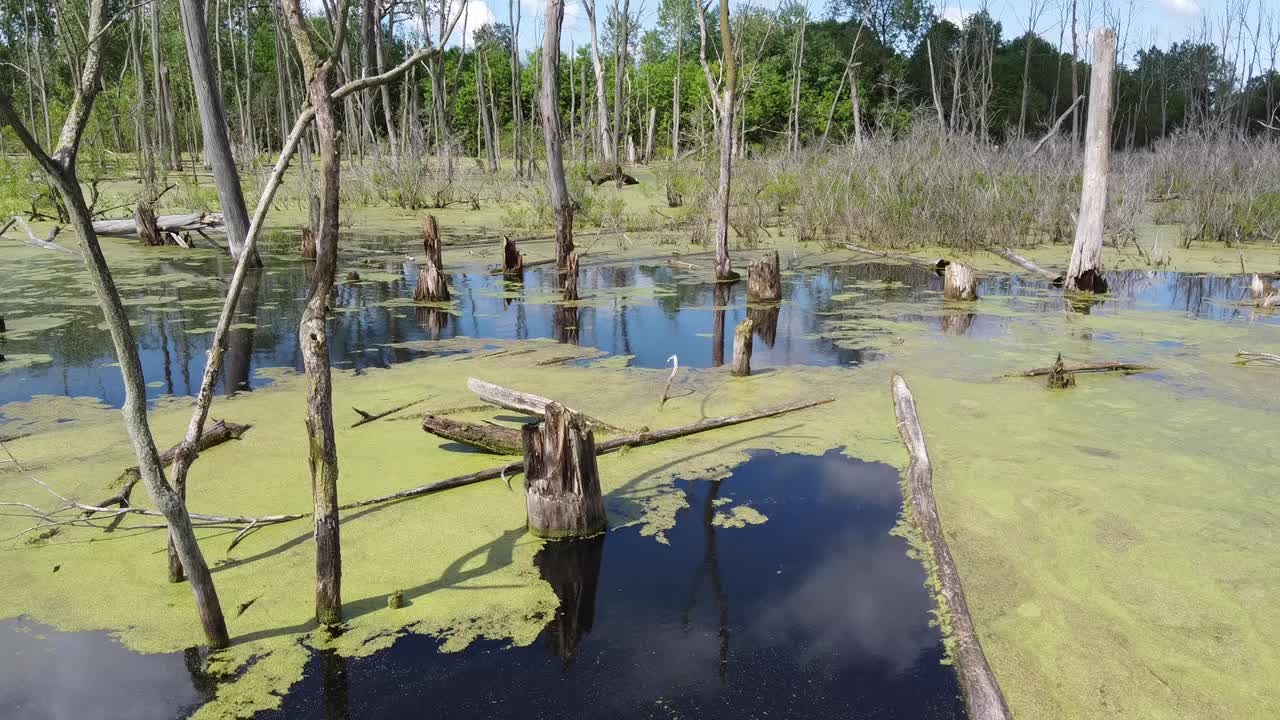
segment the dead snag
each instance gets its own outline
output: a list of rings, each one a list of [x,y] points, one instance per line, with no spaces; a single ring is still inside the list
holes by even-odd
[[[938,578],[944,610],[949,619],[955,642],[954,657],[970,720],[1011,720],[1011,715],[995,677],[985,657],[965,599],[959,575],[943,534],[932,489],[931,467],[924,436],[910,389],[901,376],[894,374],[892,388],[900,436],[910,455],[910,463],[907,474],[907,501],[910,517],[931,547],[933,564]]]
[[[782,299],[780,272],[780,257],[776,250],[752,262],[748,269],[748,282],[747,297],[749,302],[776,302]]]
[[[422,429],[426,432],[445,439],[470,445],[492,453],[506,455],[521,455],[523,450],[520,430],[492,424],[471,423],[428,414],[422,418]]]
[[[586,418],[552,401],[546,406],[543,423],[526,425],[522,430],[524,450],[525,484],[529,530],[536,536],[546,538],[589,537],[605,531],[607,521],[598,474],[594,437]]]
[[[944,273],[944,299],[962,301],[976,301],[978,297],[978,285],[977,278],[972,268],[959,262],[951,262],[946,265]]]
[[[503,236],[502,241],[502,273],[509,277],[518,277],[522,274],[524,266],[523,258],[516,245],[510,237]]]
[[[1101,362],[1061,367],[1062,371],[1072,374],[1081,373],[1116,371],[1126,373],[1136,373],[1154,370],[1154,367],[1134,363],[1116,362]],[[1022,372],[1012,374],[1011,376],[1024,377],[1034,377],[1051,375],[1057,366],[1035,368]]]
[[[1072,291],[1103,293],[1107,292],[1107,284],[1103,276],[1102,260],[1111,144],[1111,123],[1117,40],[1116,31],[1104,27],[1096,30],[1093,37],[1094,61],[1092,65],[1085,139],[1085,167],[1076,232],[1065,287]]]
[[[749,376],[751,372],[750,364],[752,352],[752,339],[753,323],[749,318],[739,323],[735,330],[731,375],[738,377]]]
[[[579,299],[578,287],[579,271],[579,255],[575,252],[570,252],[565,263],[563,282],[563,299],[566,301],[575,301]]]
[[[147,203],[139,201],[136,206],[134,213],[134,221],[137,235],[145,246],[156,247],[166,245],[157,223],[155,212]]]
[[[487,403],[510,410],[537,417],[544,415],[546,406],[552,402],[550,399],[497,385],[469,377],[467,384],[469,389]],[[587,415],[571,408],[566,408],[577,414],[582,415],[591,425],[603,429],[618,432],[622,429]]]
[[[451,299],[443,266],[441,240],[435,215],[427,215],[423,222],[423,242],[426,260],[420,269],[414,295],[414,300],[421,301],[443,302]]]
[[[1063,363],[1061,353],[1059,353],[1057,359],[1048,376],[1048,387],[1054,389],[1064,389],[1075,385],[1075,378],[1071,373],[1067,372]]]
[[[1037,265],[1027,258],[1007,248],[995,252],[999,255],[1010,262],[1031,272],[1042,276],[1050,281],[1051,285],[1058,287],[1062,286],[1065,281],[1065,277],[1062,273],[1057,273]]]

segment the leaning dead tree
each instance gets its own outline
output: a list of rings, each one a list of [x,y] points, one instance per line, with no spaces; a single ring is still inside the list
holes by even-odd
[[[740,276],[733,271],[728,246],[730,223],[729,213],[731,197],[730,192],[735,131],[734,114],[737,98],[737,65],[728,4],[729,0],[719,0],[719,29],[721,44],[722,81],[713,75],[707,56],[707,40],[706,5],[697,0],[700,35],[700,60],[719,125],[719,176],[716,205],[716,261],[715,274],[717,281],[735,281]]]
[[[125,394],[122,412],[139,467],[139,473],[152,503],[165,518],[180,561],[190,582],[201,624],[210,647],[219,648],[229,645],[229,637],[214,583],[200,548],[181,494],[167,482],[147,417],[145,378],[130,324],[93,226],[92,217],[76,175],[76,161],[82,135],[89,121],[94,100],[102,85],[100,75],[103,49],[110,30],[105,0],[91,0],[88,11],[87,43],[75,92],[56,146],[50,154],[31,135],[16,112],[7,91],[0,86],[0,116],[59,191],[79,239],[82,254],[96,296],[105,316],[121,370]]]
[[[1105,218],[1111,145],[1111,113],[1114,82],[1117,38],[1114,30],[1103,27],[1094,32],[1093,45],[1094,49],[1085,143],[1085,167],[1076,232],[1066,280],[1066,290],[1105,293],[1108,287],[1102,275],[1102,253],[1105,230]]]
[[[564,12],[564,0],[547,0],[542,60],[541,93],[542,128],[545,147],[551,207],[554,216],[556,264],[559,269],[566,271],[570,255],[574,249],[573,227],[574,205],[568,189],[564,170],[560,94],[560,41]],[[593,27],[592,36],[594,49],[595,32]]]
[[[1000,688],[983,652],[963,591],[959,574],[951,555],[942,529],[933,493],[931,463],[911,391],[901,376],[894,374],[892,388],[899,433],[911,457],[907,473],[907,504],[909,517],[923,535],[931,550],[931,564],[936,571],[943,610],[955,641],[954,657],[970,720],[1011,720],[1011,715]]]

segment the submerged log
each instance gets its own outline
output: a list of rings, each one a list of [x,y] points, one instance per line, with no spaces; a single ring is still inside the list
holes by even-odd
[[[752,343],[753,321],[748,317],[736,326],[734,337],[734,347],[732,360],[731,375],[738,377],[750,376],[751,372],[750,364],[752,352]]]
[[[946,543],[933,494],[930,459],[911,391],[901,376],[894,374],[892,388],[900,436],[910,455],[910,463],[907,474],[907,503],[910,517],[932,549],[932,564],[937,576],[945,616],[949,619],[951,631],[955,641],[954,657],[970,720],[1011,720],[1011,715],[997,681],[984,655],[963,591],[959,574]]]
[[[1061,273],[1055,273],[1036,264],[1027,258],[1007,248],[995,252],[999,255],[1010,262],[1024,269],[1048,279],[1053,286],[1060,287],[1065,283],[1065,275]]]
[[[543,416],[547,405],[553,401],[544,397],[515,390],[469,377],[467,384],[469,389],[487,403],[510,410],[535,417]],[[603,429],[620,432],[622,429],[575,410],[567,408],[584,417],[590,424]]]
[[[524,451],[520,430],[493,424],[474,423],[428,414],[422,418],[422,427],[424,431],[445,439],[470,445],[495,454],[521,455]]]
[[[944,299],[958,301],[976,301],[978,297],[978,281],[973,269],[966,265],[958,262],[951,262],[945,267],[944,276]]]
[[[748,282],[747,297],[749,302],[776,302],[781,300],[782,296],[780,273],[780,257],[776,250],[752,262],[748,269]]]
[[[441,302],[451,300],[446,278],[443,268],[441,239],[436,219],[433,215],[428,214],[423,222],[423,243],[425,254],[425,261],[420,269],[413,298],[418,301]]]
[[[1154,367],[1139,364],[1119,362],[1102,362],[1100,363],[1089,363],[1071,366],[1061,366],[1061,371],[1072,374],[1079,373],[1103,372],[1114,371],[1128,373],[1136,373],[1154,370]],[[1058,366],[1035,368],[1010,375],[1016,377],[1033,377],[1051,375]]]
[[[522,430],[528,527],[535,536],[546,538],[590,537],[605,531],[607,521],[599,479],[594,436],[588,422],[581,415],[554,402],[547,404],[542,423],[526,425]]]
[[[155,216],[155,226],[159,233],[205,232],[221,230],[225,225],[222,213],[190,213],[186,214]],[[127,238],[139,236],[136,218],[113,220],[101,220],[93,222],[95,233],[100,236],[109,236]]]
[[[1059,353],[1057,359],[1048,376],[1048,387],[1055,389],[1064,389],[1075,385],[1075,378],[1071,373],[1067,372],[1063,363],[1061,353]]]
[[[165,242],[158,227],[155,213],[151,207],[145,203],[140,201],[136,205],[134,213],[135,232],[144,246],[163,246]]]

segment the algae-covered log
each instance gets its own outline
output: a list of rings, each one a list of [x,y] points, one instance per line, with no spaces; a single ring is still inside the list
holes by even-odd
[[[545,538],[589,537],[604,531],[607,521],[599,479],[594,437],[586,418],[553,402],[547,405],[542,424],[524,426],[522,430],[528,527],[534,535]]]
[[[839,241],[834,244],[863,254],[900,261],[939,273],[943,272],[951,262],[942,258],[930,259],[904,253],[878,250],[859,246],[847,242]]]
[[[450,440],[467,444],[496,454],[519,455],[523,453],[523,448],[520,430],[491,424],[471,423],[428,414],[423,417],[422,424],[423,431]]]
[[[911,519],[923,534],[931,548],[941,593],[955,643],[954,657],[970,720],[1008,720],[1012,717],[996,679],[985,657],[965,599],[959,575],[944,538],[932,489],[931,466],[927,448],[911,391],[901,376],[895,374],[892,380],[892,389],[900,436],[911,455],[907,476],[907,493]]]
[[[1144,372],[1156,369],[1154,367],[1140,364],[1121,362],[1101,362],[1076,365],[1064,365],[1059,368],[1057,364],[1053,366],[1035,368],[1025,371],[1012,374],[1011,376],[1022,377],[1034,377],[1050,375],[1059,369],[1064,372],[1071,374],[1116,371],[1114,372],[1133,373]]]

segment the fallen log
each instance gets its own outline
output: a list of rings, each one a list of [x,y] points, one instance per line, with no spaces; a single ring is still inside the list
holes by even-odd
[[[1065,283],[1065,275],[1061,273],[1055,273],[1036,264],[1027,258],[1007,248],[995,251],[998,255],[1012,263],[1028,271],[1042,276],[1049,280],[1053,286],[1060,287]]]
[[[468,388],[486,402],[510,410],[537,417],[542,417],[550,400],[543,397],[507,388],[470,377],[467,382]],[[621,432],[622,429],[579,412],[591,424],[602,429]]]
[[[362,418],[349,427],[353,429],[362,425],[378,420],[425,401],[428,398],[420,398],[420,399],[398,406],[377,414],[371,414],[354,407],[352,409]]]
[[[220,230],[225,226],[222,213],[189,213],[186,214],[155,216],[155,226],[161,233],[178,233],[183,232]],[[93,227],[97,235],[127,238],[138,236],[138,228],[134,218],[93,221]]]
[[[940,273],[944,271],[951,262],[943,258],[930,259],[908,254],[870,249],[842,241],[835,241],[835,244],[860,253],[885,258],[899,260]]]
[[[1267,353],[1244,351],[1237,352],[1237,357],[1241,358],[1238,362],[1242,365],[1246,365],[1251,362],[1260,362],[1267,364],[1280,365],[1280,355]]]
[[[910,462],[907,474],[907,500],[910,517],[932,549],[932,558],[938,581],[944,613],[947,618],[955,641],[954,658],[969,717],[973,720],[1011,720],[1011,715],[997,681],[984,655],[964,594],[959,575],[944,537],[932,488],[931,466],[923,432],[910,389],[901,376],[895,374],[892,380],[892,389],[900,436],[910,455]]]
[[[1060,370],[1069,374],[1114,371],[1128,373],[1137,373],[1155,370],[1156,368],[1140,364],[1120,362],[1102,362],[1100,363],[1089,363],[1071,366],[1061,366]],[[1054,373],[1056,365],[1055,366],[1036,368],[1008,375],[1005,377],[1034,377],[1050,375]]]
[[[13,216],[12,221],[18,225],[27,235],[26,244],[45,249],[72,255],[76,254],[74,251],[56,244],[54,240],[61,230],[60,226],[53,226],[48,233],[47,239],[43,240],[37,238],[25,220],[18,216]]]
[[[423,416],[422,423],[423,430],[444,439],[473,446],[491,453],[507,455],[519,455],[523,453],[523,447],[520,430],[488,423],[471,423],[428,414]]]

